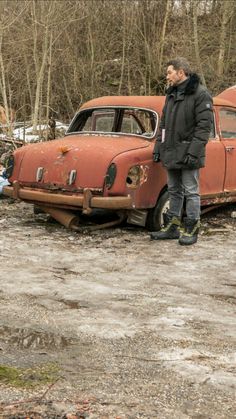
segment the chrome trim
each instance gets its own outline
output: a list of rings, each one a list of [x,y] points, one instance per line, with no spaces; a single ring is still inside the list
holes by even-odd
[[[43,177],[44,169],[43,167],[38,167],[37,169],[36,176],[36,180],[37,182],[41,181]]]
[[[71,185],[75,182],[77,173],[78,172],[74,169],[70,171],[69,177],[68,184]]]

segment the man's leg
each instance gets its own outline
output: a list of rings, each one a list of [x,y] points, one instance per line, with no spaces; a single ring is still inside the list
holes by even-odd
[[[182,179],[182,169],[174,169],[172,170],[168,170],[167,173],[168,188],[170,203],[170,207],[168,213],[171,216],[181,217],[182,207],[183,209],[184,191]]]
[[[170,207],[167,213],[163,215],[164,221],[164,227],[160,231],[151,233],[151,240],[179,239],[180,233],[180,217],[182,209],[184,196],[182,184],[182,175],[181,170],[171,170],[167,172],[168,178],[168,189],[170,201]]]
[[[182,172],[182,179],[184,191],[184,194],[186,198],[186,211],[187,217],[192,219],[199,220],[200,218],[200,205],[199,182],[199,169],[191,170],[184,169]]]
[[[194,244],[197,240],[200,224],[200,205],[199,182],[199,169],[191,170],[184,169],[182,172],[182,179],[184,191],[184,194],[186,198],[186,212],[187,216],[184,220],[184,231],[179,240],[180,245],[189,245]]]

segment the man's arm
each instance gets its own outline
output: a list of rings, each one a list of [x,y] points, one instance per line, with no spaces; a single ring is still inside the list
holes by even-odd
[[[195,157],[201,157],[204,153],[204,148],[209,138],[210,133],[213,119],[213,101],[211,95],[206,91],[202,91],[196,100],[195,105],[195,128],[192,141],[188,150],[188,154]]]

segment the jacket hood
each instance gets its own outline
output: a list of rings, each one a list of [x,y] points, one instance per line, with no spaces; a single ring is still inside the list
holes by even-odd
[[[201,82],[200,77],[195,73],[191,73],[188,80],[186,80],[186,85],[184,90],[184,94],[186,95],[190,95],[195,93],[198,87]],[[166,92],[167,94],[168,95],[175,91],[177,87],[178,86],[170,86],[167,90]]]

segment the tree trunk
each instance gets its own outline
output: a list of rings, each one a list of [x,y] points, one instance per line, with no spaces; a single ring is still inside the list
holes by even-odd
[[[204,74],[202,69],[202,65],[200,55],[199,49],[198,30],[197,16],[198,8],[198,3],[195,3],[195,2],[191,5],[193,6],[192,10],[193,16],[193,28],[194,42],[194,46],[196,59],[197,65],[200,71],[200,73],[201,79],[203,84],[206,85]]]
[[[162,71],[163,57],[164,47],[166,36],[166,28],[170,10],[171,0],[166,0],[166,6],[164,19],[160,41],[160,49],[159,56],[158,71],[158,75],[160,75]]]
[[[122,88],[124,72],[126,55],[126,8],[124,3],[123,14],[123,30],[122,49],[122,56],[121,67],[120,82],[119,80],[118,95],[122,94],[121,93],[121,88]]]
[[[31,79],[29,71],[29,66],[27,57],[25,52],[24,57],[24,61],[26,73],[26,82],[28,89],[29,98],[30,102],[30,106],[31,112],[30,112],[32,115],[33,103],[32,90],[31,83]],[[24,102],[25,103],[24,106],[28,105]]]
[[[43,47],[43,52],[42,60],[39,72],[37,75],[36,86],[35,102],[34,106],[33,123],[33,132],[35,132],[36,134],[39,116],[40,100],[43,82],[46,65],[48,49],[49,34],[48,27],[47,25],[46,28]]]
[[[8,127],[7,131],[8,131],[10,123],[10,119],[8,102],[7,97],[7,90],[6,83],[5,70],[2,52],[3,35],[3,31],[1,27],[0,30],[0,67],[1,71],[0,88],[2,93],[3,103],[5,110],[6,119],[6,123]]]
[[[221,5],[222,13],[222,19],[220,35],[219,54],[218,58],[217,73],[218,77],[222,77],[224,70],[224,62],[226,50],[226,40],[227,26],[232,14],[233,6],[232,2],[229,0],[227,1],[223,1]]]
[[[46,124],[48,124],[49,118],[50,100],[51,82],[51,73],[52,55],[52,32],[51,32],[50,36],[49,49],[48,66],[48,70],[47,87],[46,106]],[[46,139],[48,139],[48,134],[49,130],[47,127],[47,132]]]
[[[89,24],[89,33],[90,51],[91,55],[90,60],[91,58],[90,65],[90,78],[91,82],[90,97],[93,98],[94,96],[94,44],[93,37],[92,33],[91,24]]]

